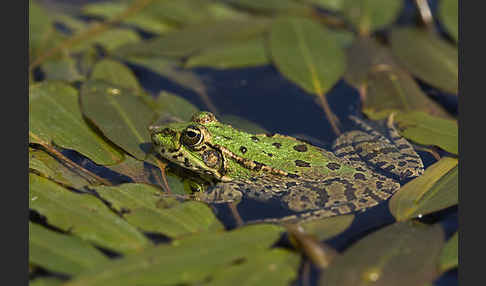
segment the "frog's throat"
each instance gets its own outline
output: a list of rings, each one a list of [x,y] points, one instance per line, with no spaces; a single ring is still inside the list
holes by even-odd
[[[239,156],[234,153],[228,149],[222,146],[215,144],[217,145],[210,146],[218,150],[222,153],[224,159],[223,166],[223,172],[224,174],[228,173],[226,160],[232,160],[241,166],[253,172],[258,172],[269,173],[282,176],[288,176],[289,174],[288,172],[266,165],[262,163]],[[222,178],[227,176],[222,175]]]

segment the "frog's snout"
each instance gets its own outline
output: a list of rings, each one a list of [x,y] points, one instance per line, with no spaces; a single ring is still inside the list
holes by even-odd
[[[180,137],[179,133],[170,128],[157,126],[149,126],[149,130],[152,142],[156,145],[165,148],[170,152],[177,151],[180,147],[179,137]]]

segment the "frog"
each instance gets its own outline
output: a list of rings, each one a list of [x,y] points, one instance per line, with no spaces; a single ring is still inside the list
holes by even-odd
[[[283,217],[262,219],[263,222],[294,223],[363,211],[387,200],[400,188],[402,182],[410,180],[424,173],[424,164],[410,142],[400,135],[394,124],[394,114],[390,115],[383,124],[383,131],[379,131],[367,122],[355,116],[349,116],[357,128],[341,134],[335,139],[330,148],[315,146],[304,140],[277,133],[267,134],[252,134],[235,128],[218,120],[212,112],[200,111],[195,113],[189,121],[173,122],[149,127],[153,150],[161,157],[210,181],[210,187],[194,194],[193,198],[208,203],[239,202],[245,197],[263,202],[276,201],[292,213]]]

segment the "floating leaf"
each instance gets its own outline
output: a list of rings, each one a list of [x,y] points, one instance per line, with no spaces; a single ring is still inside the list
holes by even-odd
[[[426,169],[423,175],[416,178],[400,188],[390,201],[389,206],[391,212],[395,218],[399,221],[405,220],[430,213],[449,207],[458,203],[458,176],[457,159],[448,157],[444,157]]]
[[[31,173],[29,175],[29,208],[38,212],[47,218],[47,222],[52,225],[64,230],[102,247],[110,249],[124,253],[137,251],[151,244],[145,236],[113,212],[99,199],[89,194],[81,194],[72,192],[65,188],[49,180]]]
[[[459,262],[458,259],[458,232],[456,232],[447,242],[442,250],[442,252],[439,261],[439,269],[443,272],[445,272],[451,269],[458,267]]]
[[[29,286],[56,286],[60,285],[66,281],[64,280],[53,277],[40,277],[33,280],[29,280]]]
[[[226,267],[230,263],[261,252],[269,247],[277,240],[284,229],[275,225],[260,224],[240,228],[227,232],[213,232],[190,236],[184,239],[174,241],[168,245],[158,245],[136,255],[130,255],[116,260],[94,270],[85,273],[64,285],[66,286],[81,285],[85,286],[106,285],[130,286],[135,285],[158,285],[190,284],[204,280]]]
[[[70,186],[74,188],[82,188],[82,187],[90,184],[90,182],[83,177],[73,171],[65,166],[45,152],[41,150],[37,150],[29,148],[29,170],[34,170],[39,174],[63,185]]]
[[[421,110],[430,114],[445,117],[449,116],[442,106],[427,96],[421,89],[413,78],[403,68],[399,67],[393,58],[388,49],[369,37],[358,37],[353,43],[348,50],[348,67],[344,76],[347,82],[351,84],[360,91],[363,104],[363,111],[370,117],[376,120],[384,118],[392,111],[414,111]]]
[[[221,223],[217,220],[212,211],[206,204],[199,202],[192,201],[183,203],[179,203],[175,199],[161,197],[161,190],[151,186],[143,184],[125,184],[113,187],[100,186],[95,188],[98,193],[104,200],[108,201],[113,208],[120,212],[126,212],[123,216],[129,223],[136,226],[145,231],[161,233],[170,237],[178,237],[189,234],[211,230],[211,231],[223,229]],[[164,208],[164,205],[172,205],[168,208]]]
[[[400,129],[400,134],[405,137],[416,143],[424,145],[434,145],[440,147],[446,151],[458,155],[458,129],[456,121],[434,117],[423,112],[417,111],[418,112],[399,113],[396,117],[396,123]]]
[[[92,121],[103,133],[108,138],[114,143],[139,160],[144,160],[146,154],[150,149],[150,136],[148,130],[150,123],[154,118],[155,114],[143,101],[139,96],[129,90],[123,89],[118,86],[99,81],[89,81],[84,83],[81,92],[81,103],[84,115]]]
[[[321,100],[321,104],[326,112],[326,115],[333,127],[335,133],[339,134],[336,117],[329,108],[326,100],[325,95],[336,83],[344,73],[346,64],[345,59],[345,55],[341,47],[339,46],[333,33],[328,32],[326,28],[311,20],[298,18],[285,18],[277,20],[273,23],[270,35],[270,49],[272,59],[281,73],[309,93],[317,95]]]
[[[252,134],[266,133],[270,133],[269,132],[254,122],[238,116],[227,114],[220,116],[219,120],[223,123],[232,125],[234,128],[242,130]]]
[[[436,267],[436,262],[443,244],[443,232],[440,225],[429,226],[413,222],[405,222],[392,224],[369,235],[352,245],[340,256],[336,257],[321,279],[320,285],[332,286],[337,285],[347,286],[372,285],[393,285],[398,286],[407,285],[422,285],[428,282],[432,282],[438,275]]]
[[[303,16],[312,14],[312,8],[305,4],[290,0],[261,0],[257,1],[249,0],[228,0],[227,2],[236,6],[237,7],[259,12],[275,14],[303,15]]]
[[[253,19],[248,20],[224,20],[198,25],[193,25],[179,31],[171,33],[165,36],[158,37],[139,43],[122,46],[116,51],[116,55],[122,58],[143,57],[173,57],[180,58],[189,56],[201,50],[211,47],[217,47],[223,44],[240,41],[246,41],[262,34],[266,30],[269,20]]]
[[[97,266],[98,264],[107,262],[109,259],[88,243],[76,237],[57,233],[47,229],[37,224],[29,223],[29,262],[51,271],[73,275],[80,273],[86,270]]]
[[[459,0],[442,0],[439,4],[438,13],[439,18],[449,33],[456,42],[460,41],[459,40],[459,36],[458,27],[459,22],[458,18],[459,10],[458,6],[459,4]]]
[[[376,30],[384,27],[392,23],[397,17],[403,6],[403,1],[399,0],[344,0],[341,5],[343,14],[359,31],[360,35],[367,35]]]
[[[155,100],[151,98],[146,100],[151,108],[155,111],[158,115],[163,117],[170,116],[177,118],[183,121],[189,121],[194,113],[200,110],[194,105],[184,98],[168,92],[162,91]]]
[[[62,56],[61,58],[52,60],[45,62],[40,66],[45,76],[45,80],[52,80],[50,81],[56,80],[69,82],[80,81],[85,79],[84,74],[83,76],[78,68],[76,61],[72,57],[66,56]]]
[[[338,11],[342,10],[342,7],[345,0],[303,0],[301,1],[306,2],[312,4],[313,4],[321,8],[328,10]]]
[[[391,43],[392,51],[400,61],[402,65],[416,77],[433,86],[440,89],[453,94],[457,94],[458,88],[458,49],[433,34],[426,31],[413,28],[400,28],[392,30],[391,37]]]
[[[273,250],[262,252],[253,256],[249,256],[245,262],[233,266],[227,267],[216,273],[211,281],[204,285],[210,285],[214,286],[219,285],[287,285],[296,278],[300,259],[297,253],[282,249],[273,249]]]
[[[94,45],[99,45],[109,52],[114,50],[124,45],[129,44],[138,43],[141,39],[137,32],[133,30],[125,29],[121,29],[111,28],[98,35],[93,36],[82,42],[72,47],[72,52],[79,52],[84,50]]]
[[[201,67],[211,67],[217,69],[239,68],[265,65],[269,63],[269,60],[265,52],[263,37],[258,37],[247,41],[220,45],[220,46],[208,48],[200,53],[190,57],[185,65],[186,68]]]
[[[305,232],[316,236],[320,241],[328,239],[341,233],[345,230],[350,226],[354,219],[354,215],[343,215],[341,216],[336,216],[328,218],[316,220],[313,220],[299,224],[299,226],[303,228]]]
[[[98,164],[108,165],[121,161],[122,155],[112,147],[99,136],[85,123],[78,104],[78,95],[76,90],[69,85],[61,82],[44,82],[30,87],[29,94],[29,142],[50,144],[51,140],[55,144],[67,149],[72,149],[88,157]]]
[[[119,62],[114,60],[109,59],[105,59],[98,62],[93,69],[91,74],[90,79],[101,80],[105,81],[114,85],[121,86],[119,87],[130,89],[134,91],[138,91],[142,90],[137,78],[130,68]]]

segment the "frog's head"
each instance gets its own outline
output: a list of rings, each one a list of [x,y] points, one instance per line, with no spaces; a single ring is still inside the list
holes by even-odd
[[[223,155],[219,149],[211,143],[211,135],[206,127],[208,124],[219,124],[214,115],[209,112],[198,112],[193,115],[190,122],[181,122],[171,123],[159,126],[150,126],[149,130],[152,142],[157,153],[164,158],[182,167],[193,171],[199,174],[206,175],[225,181],[230,179],[224,176],[224,159]]]

